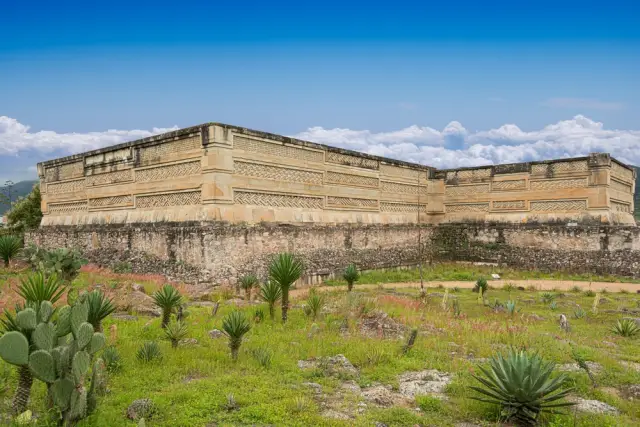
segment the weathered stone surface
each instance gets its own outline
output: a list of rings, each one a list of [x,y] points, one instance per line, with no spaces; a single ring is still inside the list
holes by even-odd
[[[389,386],[379,385],[376,385],[362,389],[362,397],[367,401],[379,407],[390,407],[395,405],[404,400],[404,396],[393,392]]]
[[[213,339],[215,339],[220,338],[224,336],[224,333],[221,331],[217,329],[213,329],[208,332],[209,336]]]
[[[398,338],[403,336],[407,328],[399,322],[389,317],[387,313],[380,311],[375,311],[362,317],[359,322],[359,329],[362,334],[370,337],[387,338]]]
[[[156,408],[154,404],[151,399],[145,398],[135,400],[129,405],[126,411],[126,416],[130,419],[136,421],[140,420],[141,418],[145,418],[145,420],[152,418],[156,411]]]
[[[576,363],[569,363],[565,364],[557,365],[557,370],[563,372],[579,372],[584,370]],[[595,362],[587,361],[586,364],[589,369],[592,373],[598,373],[602,371],[602,366]]]
[[[157,317],[161,315],[161,311],[155,304],[153,298],[140,291],[133,291],[116,294],[114,301],[115,308],[136,313],[140,315]]]
[[[298,368],[305,370],[308,369],[321,369],[326,375],[343,377],[341,376],[353,376],[358,375],[358,371],[344,355],[340,354],[335,356],[315,358],[306,360],[298,360]]]
[[[574,400],[576,404],[575,407],[578,411],[591,413],[602,414],[610,414],[614,415],[619,414],[618,410],[612,406],[600,401],[596,400],[590,400],[579,398],[575,398]]]
[[[407,397],[415,397],[416,395],[437,394],[444,394],[446,387],[452,380],[451,374],[441,372],[437,370],[424,370],[426,371],[412,372],[408,372],[403,374],[398,377],[399,387],[400,394]]]

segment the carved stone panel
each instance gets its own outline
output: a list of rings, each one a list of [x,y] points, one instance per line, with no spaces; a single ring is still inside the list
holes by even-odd
[[[45,171],[45,181],[48,182],[60,181],[74,178],[78,178],[84,176],[84,166],[82,161],[76,161],[78,162],[69,163],[51,167],[47,167]]]
[[[87,201],[78,201],[74,202],[70,202],[51,204],[48,205],[48,213],[54,213],[52,214],[61,213],[69,213],[85,211],[87,210]]]
[[[194,136],[174,141],[162,143],[140,149],[139,159],[141,164],[145,165],[162,162],[165,156],[185,151],[193,150],[201,148],[201,140],[200,136]]]
[[[89,208],[107,208],[125,206],[129,206],[133,205],[133,195],[118,195],[120,196],[115,196],[96,198],[89,199],[88,204]]]
[[[76,192],[80,191],[84,191],[85,187],[85,180],[76,180],[74,181],[68,181],[56,183],[52,183],[47,185],[47,194],[59,194]]]
[[[327,206],[336,207],[362,208],[365,209],[378,209],[378,200],[368,199],[355,198],[351,197],[343,197],[327,196]]]
[[[290,145],[284,145],[277,143],[273,143],[262,141],[257,139],[244,137],[235,135],[233,139],[234,143],[234,148],[248,152],[270,155],[276,157],[282,157],[306,161],[320,162],[324,162],[324,153]]]
[[[201,164],[200,160],[195,161],[175,164],[164,165],[156,167],[137,170],[135,174],[136,178],[136,182],[146,182],[171,179],[185,176],[201,174]]]
[[[86,182],[87,186],[94,186],[115,184],[124,182],[128,182],[133,180],[133,174],[132,169],[123,170],[105,173],[100,174],[90,175],[86,177]]]
[[[297,182],[320,185],[322,184],[322,172],[299,169],[287,168],[248,162],[239,161],[234,161],[234,173],[238,175],[289,182]]]
[[[326,183],[333,184],[349,186],[356,186],[374,188],[379,188],[379,182],[378,178],[366,176],[352,174],[348,174],[331,171],[326,172]]]
[[[478,212],[489,212],[489,203],[475,203],[471,204],[449,204],[445,205],[446,211],[451,213]]]
[[[492,205],[493,209],[508,210],[520,210],[525,209],[526,205],[525,200],[514,200],[512,201],[493,201]]]
[[[493,191],[503,191],[526,190],[526,180],[522,179],[518,179],[520,180],[515,180],[493,181],[490,189]]]
[[[304,196],[281,194],[235,190],[234,193],[234,203],[245,205],[253,205],[277,207],[303,208],[312,209],[323,209],[323,198],[319,197]]]
[[[327,154],[326,162],[333,163],[344,165],[377,170],[379,167],[379,161],[367,158],[330,151]]]
[[[479,194],[484,193],[488,193],[490,189],[490,184],[480,184],[478,185],[449,186],[445,186],[445,194],[448,196],[462,196]]]
[[[587,187],[588,183],[586,178],[579,178],[577,179],[562,179],[554,180],[532,181],[530,183],[530,190],[540,190],[559,189],[574,188]]]
[[[178,206],[197,205],[201,203],[201,190],[196,191],[180,192],[163,194],[141,195],[136,196],[136,207],[141,208],[147,208],[171,206]]]
[[[585,211],[587,208],[587,202],[584,200],[554,200],[550,201],[530,201],[530,210],[533,211],[543,212],[566,211],[572,211],[576,212]]]
[[[426,205],[420,204],[399,203],[387,202],[380,202],[380,209],[382,212],[403,213],[416,213],[419,211],[425,214],[426,210]]]

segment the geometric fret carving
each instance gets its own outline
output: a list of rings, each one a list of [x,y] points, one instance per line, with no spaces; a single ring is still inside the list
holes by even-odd
[[[197,205],[201,203],[201,191],[193,191],[173,193],[163,194],[136,196],[136,207],[142,208],[172,206],[176,206]]]
[[[577,179],[549,180],[539,181],[530,181],[530,189],[533,190],[564,189],[569,188],[587,187],[587,180],[584,178],[579,178]]]
[[[379,186],[378,178],[365,176],[341,173],[330,171],[326,172],[326,181],[327,183],[343,185],[349,185],[376,188]]]
[[[126,170],[123,170],[99,174],[94,175],[90,175],[86,177],[86,182],[87,186],[92,186],[114,184],[122,182],[133,181],[132,172],[131,168]]]
[[[383,181],[381,183],[381,191],[391,193],[398,194],[402,194],[417,195],[420,188],[420,194],[425,195],[427,194],[427,187],[424,185],[421,186],[397,183],[393,182]]]
[[[518,190],[522,190],[526,189],[526,180],[507,180],[505,181],[493,181],[491,189],[493,191],[503,191]]]
[[[377,170],[379,167],[379,162],[376,160],[366,158],[352,155],[349,155],[332,151],[328,151],[326,161],[332,163],[357,167]]]
[[[417,213],[419,208],[420,212],[426,212],[426,205],[422,205],[404,203],[380,202],[380,210],[383,212],[413,213]]]
[[[631,194],[632,190],[632,186],[628,184],[617,181],[611,178],[610,183],[610,187],[613,189],[624,192],[624,193]]]
[[[588,164],[586,160],[581,160],[579,161],[572,161],[560,162],[541,164],[536,164],[532,165],[532,174],[538,174],[576,172],[584,172],[588,171]]]
[[[459,212],[489,212],[489,203],[476,203],[474,204],[449,204],[445,205],[446,212],[450,212],[454,213]]]
[[[491,176],[491,168],[485,168],[481,169],[476,169],[455,171],[451,171],[447,172],[446,179],[449,180],[455,179],[466,180],[473,180],[478,179],[487,178]]]
[[[611,203],[612,210],[616,212],[631,213],[632,213],[631,207],[630,203],[626,203],[618,202],[612,200]]]
[[[385,164],[380,164],[380,174],[408,178],[416,180],[420,177],[426,179],[428,174],[428,170],[421,171],[413,169]]]
[[[77,162],[64,164],[62,165],[47,168],[45,172],[45,178],[46,182],[51,182],[65,180],[84,176],[84,165],[82,161]]]
[[[448,196],[459,196],[476,194],[481,193],[485,193],[489,192],[490,188],[489,184],[481,184],[477,185],[453,186],[445,186],[445,194]]]
[[[115,206],[132,205],[133,203],[133,195],[119,195],[121,196],[116,196],[97,198],[89,199],[89,204],[88,204],[90,208],[98,208]]]
[[[281,181],[294,182],[298,182],[321,185],[322,183],[322,173],[313,171],[279,167],[254,163],[239,161],[234,161],[234,174]]]
[[[269,155],[276,157],[280,157],[317,162],[324,162],[324,152],[308,150],[289,145],[284,145],[262,141],[256,139],[243,137],[234,135],[233,140],[234,148],[245,151]]]
[[[85,181],[83,178],[82,180],[70,181],[57,183],[47,184],[47,192],[50,194],[59,194],[75,192],[80,191],[84,191],[85,187]]]
[[[199,135],[170,142],[162,143],[140,149],[139,159],[141,164],[148,164],[162,161],[164,156],[190,150],[201,148],[201,139]]]
[[[240,191],[236,190],[234,193],[234,201],[236,204],[281,207],[303,208],[312,209],[323,209],[323,199],[319,197],[312,197],[293,195],[253,192]]]
[[[327,206],[336,206],[353,207],[371,209],[378,209],[378,200],[370,199],[366,199],[347,197],[343,197],[327,196]]]
[[[587,208],[587,204],[585,200],[555,200],[551,201],[530,201],[530,211],[542,211],[546,212],[565,211],[585,211]]]
[[[201,160],[195,161],[168,165],[144,169],[138,169],[135,174],[136,182],[146,182],[169,179],[185,176],[201,174]]]
[[[78,201],[74,202],[51,204],[48,205],[48,213],[64,213],[80,211],[87,211],[87,201]]]
[[[525,207],[525,201],[523,200],[516,200],[514,201],[493,201],[493,209],[502,209],[507,210],[524,209]]]
[[[611,175],[623,181],[629,182],[633,182],[633,172],[625,167],[621,166],[617,162],[613,161],[611,163]]]

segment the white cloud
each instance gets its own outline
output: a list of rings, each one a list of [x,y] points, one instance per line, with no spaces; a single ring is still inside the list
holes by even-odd
[[[45,153],[56,152],[63,152],[67,154],[73,154],[150,136],[177,129],[177,127],[171,128],[154,128],[150,130],[108,130],[100,132],[76,133],[60,133],[49,131],[30,132],[30,128],[14,119],[6,116],[0,116],[0,155],[9,155],[24,151],[33,150]]]
[[[565,120],[531,132],[524,131],[514,124],[506,124],[499,128],[482,131],[470,132],[458,122],[451,122],[441,131],[426,127],[415,126],[391,132],[376,133],[366,130],[359,131],[347,129],[325,129],[321,127],[313,127],[294,136],[298,138],[398,159],[425,164],[439,168],[446,168],[504,163],[511,163],[537,160],[583,156],[593,152],[608,152],[621,161],[631,164],[640,165],[640,131],[606,129],[602,123],[596,122],[579,114],[570,120]]]
[[[620,110],[624,108],[624,104],[619,102],[615,102],[601,101],[596,99],[580,98],[566,98],[561,97],[557,98],[550,98],[543,102],[542,105],[553,108],[570,108],[604,110]]]

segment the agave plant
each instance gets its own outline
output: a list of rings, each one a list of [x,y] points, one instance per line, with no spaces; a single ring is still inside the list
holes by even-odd
[[[238,352],[244,336],[251,328],[250,322],[246,317],[243,312],[237,311],[233,311],[224,318],[223,321],[222,330],[229,340],[228,344],[231,351],[232,359],[237,360],[238,356]]]
[[[612,332],[617,335],[624,337],[633,337],[639,333],[640,333],[640,329],[635,321],[631,319],[621,319],[623,320],[618,320],[612,329]]]
[[[16,292],[28,303],[32,303],[39,306],[42,301],[48,301],[54,304],[62,297],[66,288],[55,273],[46,277],[42,271],[30,274],[26,279],[21,279],[21,283]]]
[[[246,296],[247,300],[251,301],[251,294],[253,288],[258,286],[259,282],[258,278],[253,274],[247,274],[249,275],[242,276],[239,280],[240,287],[245,291]]]
[[[175,320],[170,322],[164,330],[166,339],[168,339],[171,343],[173,348],[177,348],[180,341],[181,340],[186,337],[188,331],[187,329],[187,325],[179,320]]]
[[[358,281],[360,277],[360,275],[355,264],[350,264],[345,270],[343,274],[343,278],[347,283],[349,293],[353,288],[354,282]]]
[[[530,354],[522,350],[510,350],[506,357],[501,354],[491,357],[489,370],[479,365],[478,367],[484,376],[474,375],[472,376],[485,387],[470,386],[471,389],[483,395],[482,397],[471,397],[476,400],[500,405],[503,418],[508,422],[512,422],[524,426],[533,426],[537,424],[540,412],[555,413],[555,409],[572,405],[574,403],[562,401],[573,389],[562,389],[567,376],[563,375],[552,378],[555,365],[550,362],[546,362],[536,354]]]
[[[282,290],[279,284],[271,281],[266,281],[268,282],[263,283],[260,289],[260,295],[261,299],[268,303],[269,308],[269,312],[271,320],[274,320],[275,316],[275,304],[281,299],[282,295]]]
[[[586,311],[579,306],[574,310],[574,316],[576,319],[580,319],[585,317],[587,315]]]
[[[137,359],[143,362],[150,362],[162,359],[163,355],[161,350],[157,342],[153,341],[149,341],[144,343],[138,350],[136,354]]]
[[[0,256],[4,262],[4,267],[8,268],[12,259],[16,257],[22,248],[22,244],[20,239],[14,236],[9,235],[0,236]]]
[[[312,318],[313,321],[315,321],[319,315],[325,303],[324,297],[316,292],[313,288],[309,293],[304,310],[306,315]]]
[[[556,297],[556,296],[554,293],[550,292],[543,292],[541,295],[542,302],[546,304],[550,304]]]
[[[178,291],[173,286],[166,284],[158,291],[157,291],[152,295],[155,305],[159,307],[162,311],[162,322],[161,324],[162,328],[166,328],[170,320],[172,312],[182,304],[182,297]]]
[[[88,321],[94,328],[95,331],[102,332],[102,321],[116,310],[112,302],[112,300],[107,298],[101,290],[95,290],[87,294],[87,301],[89,306]]]
[[[291,287],[301,276],[303,269],[303,264],[300,259],[289,253],[281,253],[271,262],[269,269],[269,276],[271,281],[279,285],[281,289],[282,295],[281,299],[282,303],[282,321],[286,323],[288,314],[289,302],[289,291]]]
[[[517,306],[516,301],[510,300],[505,303],[506,312],[512,316],[520,310],[515,307]]]

